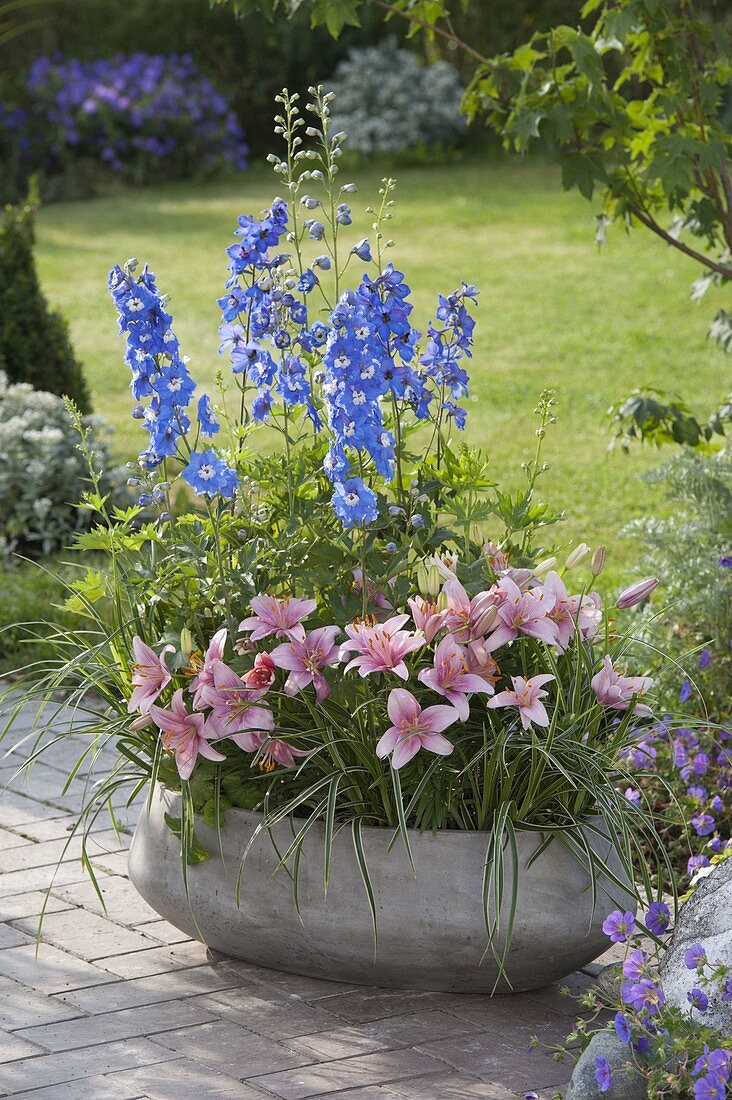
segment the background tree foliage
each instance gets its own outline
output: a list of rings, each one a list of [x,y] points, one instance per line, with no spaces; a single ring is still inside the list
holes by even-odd
[[[702,0],[588,0],[572,21],[537,30],[515,49],[488,57],[476,26],[491,16],[482,3],[460,0],[452,11],[447,0],[307,0],[313,26],[325,24],[334,35],[376,7],[388,18],[407,22],[410,34],[422,33],[433,46],[440,44],[470,60],[474,70],[463,105],[469,119],[483,121],[499,133],[507,148],[522,153],[537,143],[554,155],[561,168],[563,185],[599,203],[596,240],[603,244],[608,224],[618,219],[628,228],[639,224],[699,264],[701,271],[691,291],[697,301],[713,286],[728,287],[732,279],[732,138],[727,124],[732,113],[732,64],[729,29],[732,11],[727,3]],[[699,445],[725,430],[732,407],[729,397],[704,421],[699,421],[676,395],[641,389],[612,409],[617,437],[625,446],[634,438]],[[303,8],[302,0],[213,0],[231,4],[242,17],[255,10],[270,16]],[[720,305],[708,333],[726,352],[732,349],[732,311]]]

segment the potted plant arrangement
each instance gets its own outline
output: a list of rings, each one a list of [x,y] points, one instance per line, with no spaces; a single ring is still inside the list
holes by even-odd
[[[58,637],[59,662],[34,670],[38,699],[64,686],[81,709],[92,695],[105,705],[89,709],[87,728],[119,750],[119,763],[97,784],[81,814],[83,831],[124,783],[149,791],[130,854],[130,876],[141,893],[166,919],[222,951],[282,969],[352,981],[464,991],[535,987],[564,975],[605,950],[602,920],[613,905],[634,912],[636,897],[656,897],[664,878],[664,851],[644,806],[627,798],[623,757],[650,719],[650,679],[629,670],[642,651],[614,613],[641,600],[656,584],[648,581],[625,592],[610,613],[592,587],[605,556],[580,545],[560,567],[542,540],[556,517],[535,497],[543,436],[554,419],[550,394],[539,401],[536,459],[527,464],[525,490],[503,493],[490,478],[481,452],[450,440],[464,425],[477,289],[466,283],[442,297],[424,336],[413,326],[411,292],[403,273],[385,260],[395,182],[384,180],[370,238],[344,245],[354,187],[337,179],[344,134],[332,133],[329,96],[316,87],[305,111],[284,91],[275,124],[286,151],[270,158],[285,193],[261,217],[239,217],[222,298],[221,351],[230,359],[231,377],[218,376],[218,396],[198,396],[152,271],[131,261],[109,273],[138,419],[150,438],[130,479],[140,499],[130,509],[109,509],[96,485],[86,503],[104,519],[77,542],[109,563],[73,584],[72,603],[87,625]],[[583,561],[591,567],[575,585],[568,574]]]

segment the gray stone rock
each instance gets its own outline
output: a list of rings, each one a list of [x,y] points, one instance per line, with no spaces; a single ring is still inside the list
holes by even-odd
[[[661,965],[661,979],[667,1002],[686,1012],[690,1011],[686,993],[700,984],[695,971],[688,970],[684,964],[684,954],[693,943],[703,944],[712,965],[721,962],[732,968],[732,859],[727,859],[714,867],[711,873],[701,880],[692,896],[681,908],[675,930]],[[726,1036],[732,1034],[732,1003],[723,1003],[720,994],[707,987],[709,1007],[703,1018],[696,1010],[693,1017],[722,1032]]]
[[[614,1003],[619,1002],[622,979],[622,963],[618,962],[613,962],[602,968],[595,979],[594,983],[599,993],[610,1002]]]
[[[576,1064],[564,1100],[647,1100],[648,1092],[646,1081],[631,1064],[631,1058],[628,1046],[622,1043],[613,1032],[605,1030],[596,1033]],[[595,1061],[598,1056],[604,1058],[610,1066],[613,1076],[612,1084],[607,1092],[601,1092],[595,1077]]]

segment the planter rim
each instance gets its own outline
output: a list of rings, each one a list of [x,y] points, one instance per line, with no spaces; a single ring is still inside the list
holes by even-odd
[[[548,825],[533,825],[513,822],[516,833],[561,835],[567,833],[574,833],[593,823],[607,824],[605,817],[597,812],[584,817],[575,825],[554,826]],[[432,838],[453,836],[476,837],[488,837],[492,830],[470,830],[441,828],[432,830],[410,827],[406,830],[411,836]],[[225,809],[224,814],[234,814],[238,817],[242,815],[262,820],[265,815],[259,811],[237,806],[230,806]],[[394,834],[398,835],[398,826],[376,825],[363,825],[363,831],[369,833]],[[157,785],[164,799],[180,798],[181,792],[165,786],[164,782],[158,781]],[[308,818],[286,815],[281,821],[291,820],[305,824]],[[314,827],[323,825],[323,821],[319,818]],[[216,826],[207,826],[202,822],[205,827],[216,831]],[[349,825],[350,821],[343,824]],[[611,839],[609,834],[606,839]],[[225,824],[220,827],[225,828]]]

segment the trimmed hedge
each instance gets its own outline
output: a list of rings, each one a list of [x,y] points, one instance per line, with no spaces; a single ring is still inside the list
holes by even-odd
[[[32,199],[16,207],[6,206],[0,230],[0,368],[11,383],[28,383],[36,389],[70,397],[84,414],[91,411],[91,403],[81,367],[74,354],[66,322],[59,313],[51,310],[40,287],[33,254],[35,206]]]

